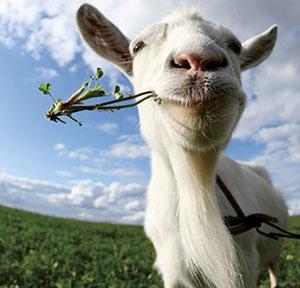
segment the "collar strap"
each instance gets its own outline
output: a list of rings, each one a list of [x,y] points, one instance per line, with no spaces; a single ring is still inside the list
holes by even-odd
[[[274,217],[267,215],[259,213],[251,214],[246,216],[238,203],[232,194],[219,175],[218,174],[216,180],[218,185],[221,189],[223,193],[232,207],[235,211],[237,215],[235,216],[224,216],[223,219],[227,227],[232,235],[235,235],[243,233],[253,228],[259,228],[263,223],[267,223],[272,222],[277,223],[278,219]]]
[[[276,240],[280,237],[291,238],[296,239],[300,239],[300,234],[292,233],[274,224],[274,223],[278,223],[278,219],[274,217],[264,214],[260,213],[256,213],[246,216],[236,200],[232,194],[219,175],[217,175],[216,180],[218,185],[238,216],[224,216],[223,219],[225,224],[232,235],[237,235],[245,232],[254,228],[255,228],[258,233],[262,235]],[[259,229],[263,223],[264,224],[267,225],[280,232],[271,232],[267,233]]]

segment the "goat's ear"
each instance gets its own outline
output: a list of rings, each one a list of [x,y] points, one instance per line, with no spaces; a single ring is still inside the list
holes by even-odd
[[[92,49],[102,57],[114,63],[120,68],[128,75],[132,75],[132,58],[129,51],[129,39],[111,22],[101,13],[94,7],[88,4],[84,4],[78,9],[77,14],[77,23],[80,31],[83,37]]]
[[[252,68],[258,65],[266,59],[271,53],[274,47],[277,37],[277,27],[278,26],[274,25],[262,33],[248,40],[242,44],[241,61],[241,70],[244,71],[248,69]]]

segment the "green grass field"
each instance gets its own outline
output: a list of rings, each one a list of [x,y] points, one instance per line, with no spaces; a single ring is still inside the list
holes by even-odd
[[[99,223],[93,223],[43,216],[0,206],[0,288],[34,287],[41,288],[56,287],[60,288],[83,287],[113,287],[117,288],[128,287],[163,287],[160,278],[152,268],[155,255],[152,245],[145,237],[142,227]],[[300,240],[287,240],[282,259],[281,288],[300,288]],[[300,233],[300,216],[290,218],[290,230]],[[269,287],[267,273],[261,277],[260,288]]]

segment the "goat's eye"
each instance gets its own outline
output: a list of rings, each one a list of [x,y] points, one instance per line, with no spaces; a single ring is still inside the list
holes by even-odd
[[[145,47],[146,45],[143,41],[139,41],[141,42],[136,43],[134,47],[133,48],[133,53],[135,54]]]
[[[231,50],[236,54],[239,55],[241,52],[241,48],[242,48],[240,43],[234,42],[230,42],[227,47]]]

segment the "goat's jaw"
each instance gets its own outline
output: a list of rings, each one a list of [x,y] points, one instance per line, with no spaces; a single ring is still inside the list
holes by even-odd
[[[212,149],[217,150],[224,148],[244,108],[244,93],[241,89],[239,81],[231,75],[217,74],[211,74],[208,93],[201,93],[199,82],[192,86],[189,93],[184,93],[187,91],[189,82],[178,75],[165,75],[165,79],[158,80],[156,76],[144,86],[145,82],[135,80],[136,91],[154,90],[161,100],[160,104],[150,101],[140,106],[139,109],[142,131],[145,138],[154,145],[164,140],[157,137],[158,130],[161,135],[169,135],[170,142],[192,150],[202,151],[207,151]]]
[[[161,120],[165,125],[173,141],[188,149],[201,151],[201,152],[209,150],[219,150],[225,147],[235,126],[239,119],[244,107],[243,98],[244,100],[243,93],[240,95],[225,95],[217,97],[206,98],[199,102],[193,101],[180,101],[162,97],[162,101],[157,109],[160,110]]]

